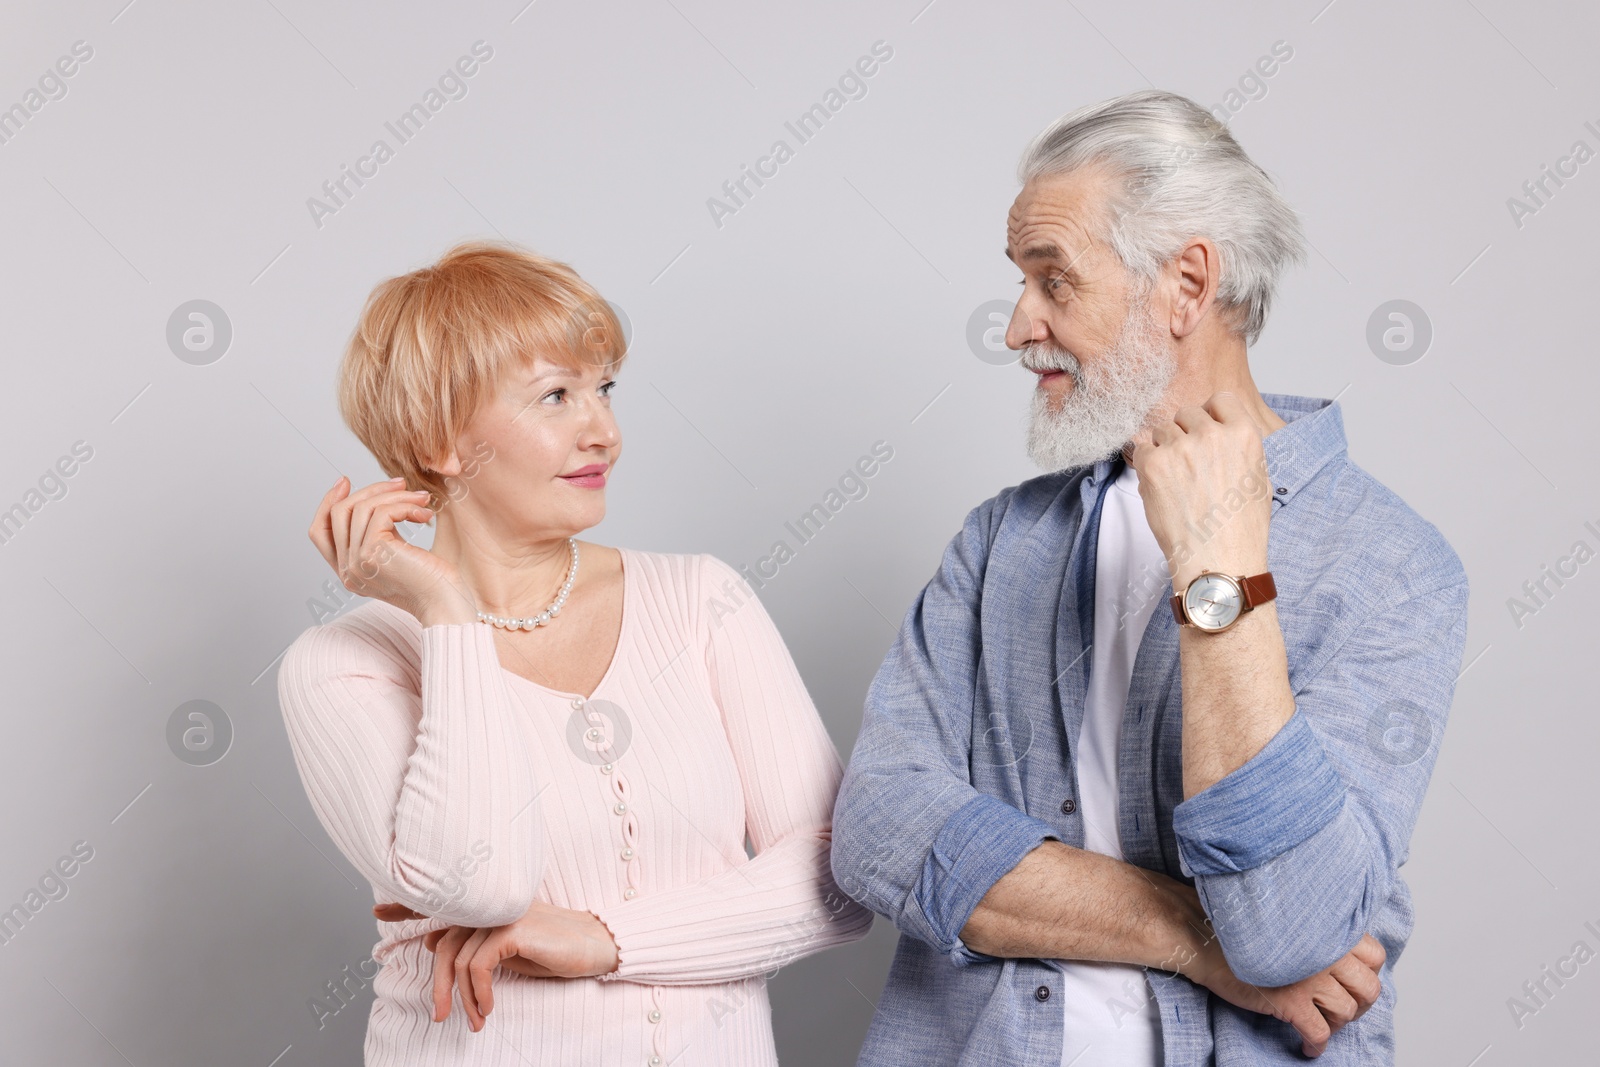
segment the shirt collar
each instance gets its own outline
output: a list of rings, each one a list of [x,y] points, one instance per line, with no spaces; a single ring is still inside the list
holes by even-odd
[[[1328,463],[1346,452],[1346,441],[1341,408],[1336,400],[1287,394],[1262,393],[1262,398],[1287,424],[1264,437],[1263,444],[1268,471],[1273,483],[1275,501],[1285,504]]]
[[[1263,444],[1268,471],[1273,483],[1273,500],[1285,505],[1327,463],[1345,452],[1346,442],[1341,410],[1336,400],[1287,394],[1263,393],[1261,398],[1287,424],[1264,437]],[[1120,476],[1125,462],[1120,451],[1109,458],[1097,461],[1084,487],[1104,485],[1106,479]]]

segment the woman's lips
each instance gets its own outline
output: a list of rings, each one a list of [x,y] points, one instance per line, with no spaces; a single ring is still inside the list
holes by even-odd
[[[560,476],[571,484],[579,487],[592,489],[603,488],[606,483],[606,477],[607,465],[592,465],[580,469],[568,475]]]

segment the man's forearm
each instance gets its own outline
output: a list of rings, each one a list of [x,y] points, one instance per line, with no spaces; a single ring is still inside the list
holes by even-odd
[[[1003,958],[1066,959],[1126,963],[1179,972],[1202,954],[1209,939],[1205,916],[1192,889],[1165,876],[1103,855],[1050,840],[1032,850],[985,894],[961,931],[961,938],[972,950]]]
[[[1264,747],[1290,719],[1296,709],[1294,695],[1288,679],[1286,651],[1274,601],[1243,614],[1232,627],[1220,633],[1203,633],[1191,627],[1180,627],[1183,797],[1187,800],[1239,768]]]

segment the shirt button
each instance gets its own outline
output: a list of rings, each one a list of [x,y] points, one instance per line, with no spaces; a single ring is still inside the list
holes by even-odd
[[[1049,987],[1045,985],[1040,985],[1035,991],[1035,996],[1038,1001],[1043,1002],[1048,1000],[1050,996],[1050,991]]]
[[[1276,487],[1276,493],[1280,495],[1284,495],[1288,492],[1286,487]]]
[[[1064,814],[1072,815],[1076,810],[1076,802],[1071,798],[1063,800],[1060,811]]]

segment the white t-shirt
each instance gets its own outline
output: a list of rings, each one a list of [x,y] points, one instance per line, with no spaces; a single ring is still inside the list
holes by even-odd
[[[1171,581],[1165,557],[1147,523],[1134,469],[1129,465],[1107,491],[1100,520],[1095,577],[1094,633],[1089,685],[1078,747],[1078,809],[1085,823],[1085,848],[1122,860],[1118,821],[1118,758],[1120,734],[1134,660],[1147,622],[1168,591]],[[1063,976],[1061,993],[1065,1013],[1063,1067],[1160,1067],[1164,1060],[1158,1005],[1141,966],[1056,960]]]

